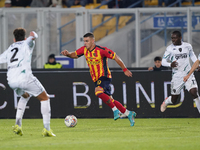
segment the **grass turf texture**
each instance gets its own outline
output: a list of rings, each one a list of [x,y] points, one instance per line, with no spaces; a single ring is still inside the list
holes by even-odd
[[[116,122],[112,119],[78,119],[78,123],[76,127],[72,128],[66,127],[64,123],[64,119],[51,119],[51,127],[56,135],[56,137],[42,137],[41,134],[43,127],[42,123],[42,119],[23,119],[23,129],[24,135],[22,136],[15,135],[12,130],[15,120],[13,119],[0,119],[0,150],[11,150],[15,149],[24,150],[63,150],[69,149],[76,150],[144,150],[177,150],[195,150],[200,149],[200,119],[191,118],[177,119],[178,118],[170,119],[136,119],[136,123],[134,127],[130,127],[128,119],[118,119]]]

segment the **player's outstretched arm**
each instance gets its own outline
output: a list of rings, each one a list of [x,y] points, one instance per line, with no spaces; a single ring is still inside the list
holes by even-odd
[[[60,53],[63,55],[74,59],[78,58],[78,57],[75,52],[70,52],[66,50],[64,50]]]
[[[124,64],[120,57],[116,54],[115,58],[114,59],[117,63],[122,69],[123,70],[125,75],[129,77],[132,77],[132,72],[129,71]]]
[[[184,77],[183,80],[185,83],[187,81],[190,76],[194,71],[195,71],[196,67],[197,69],[200,63],[200,61],[197,59],[195,63],[193,65],[190,71],[187,76]]]

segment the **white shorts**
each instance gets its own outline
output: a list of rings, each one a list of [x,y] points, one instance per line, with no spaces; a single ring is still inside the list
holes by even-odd
[[[29,78],[29,79],[25,81],[19,81],[21,82],[15,81],[16,82],[11,81],[13,82],[8,82],[9,86],[15,91],[17,95],[21,96],[22,95],[26,92],[30,95],[36,97],[44,91],[45,91],[44,87],[43,86],[37,78],[33,76],[32,76],[30,77]]]
[[[190,89],[194,88],[198,88],[198,86],[195,78],[193,74],[188,78],[187,82],[185,82],[184,83],[183,78],[172,78],[171,83],[171,94],[174,95],[179,95],[184,86],[185,86],[185,87],[189,92],[190,90]]]

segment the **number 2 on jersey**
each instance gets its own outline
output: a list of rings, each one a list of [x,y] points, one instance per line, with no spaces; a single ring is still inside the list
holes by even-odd
[[[10,61],[11,63],[18,60],[18,58],[15,58],[16,55],[18,51],[18,48],[15,48],[10,51],[13,52],[14,50],[14,53],[11,58]]]

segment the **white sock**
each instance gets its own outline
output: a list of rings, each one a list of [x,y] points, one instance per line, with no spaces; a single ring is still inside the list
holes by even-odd
[[[26,98],[25,98],[21,96],[21,97],[18,103],[16,115],[16,124],[21,127],[22,125],[22,120],[26,106],[28,101],[29,101],[30,97]]]
[[[49,100],[41,101],[41,112],[43,119],[44,128],[46,128],[49,132],[50,128],[50,123],[51,111],[50,104],[50,100],[48,99]]]
[[[194,100],[196,104],[196,106],[200,114],[200,97],[198,97],[195,99]]]
[[[127,117],[129,115],[130,111],[126,109],[125,113],[124,113]]]
[[[171,96],[169,96],[165,101],[165,103],[166,105],[173,104],[171,101]]]
[[[115,105],[112,109],[113,111],[117,110],[116,106]]]

